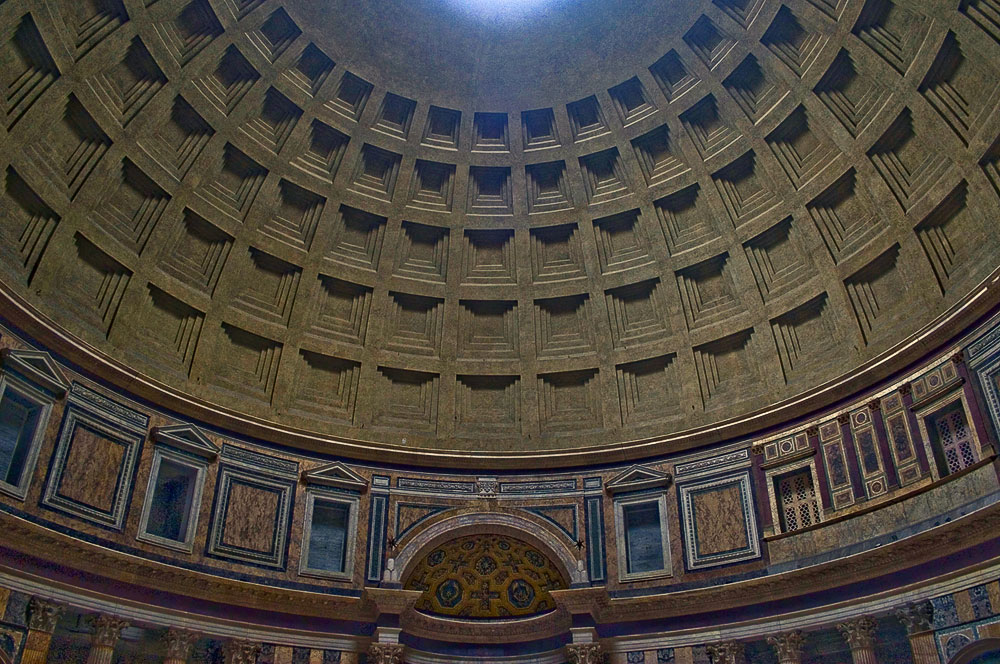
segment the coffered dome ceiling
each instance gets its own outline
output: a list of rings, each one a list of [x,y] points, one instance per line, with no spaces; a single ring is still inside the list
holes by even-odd
[[[996,1],[842,0],[562,1],[490,21],[441,0],[90,0],[0,4],[5,92],[2,153],[7,161],[0,205],[2,276],[8,292],[67,331],[74,341],[54,345],[83,366],[161,404],[227,427],[360,457],[384,448],[509,456],[617,446],[736,421],[769,406],[814,393],[811,408],[844,395],[824,387],[875,362],[964,298],[1000,263],[997,95],[1000,36]]]

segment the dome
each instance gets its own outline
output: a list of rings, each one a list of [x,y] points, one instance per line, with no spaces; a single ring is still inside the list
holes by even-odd
[[[0,0],[0,533],[0,664],[366,664],[962,664],[997,656],[1000,640],[1000,0]]]
[[[913,59],[933,33],[930,17],[902,6],[854,11],[830,3],[579,1],[506,5],[501,17],[453,0],[210,3],[200,0],[173,11],[158,2],[138,11],[151,29],[137,32],[124,10],[96,11],[91,33],[82,8],[57,15],[58,44],[30,10],[12,18],[11,55],[19,64],[8,113],[4,273],[12,295],[65,332],[62,352],[144,397],[229,429],[361,459],[387,454],[419,464],[582,463],[613,447],[631,458],[746,433],[837,401],[847,385],[869,384],[912,360],[918,336],[970,295],[996,265],[996,181],[987,96],[977,92],[994,80],[985,41],[946,31],[926,67]],[[61,72],[55,49],[70,48],[74,75]]]

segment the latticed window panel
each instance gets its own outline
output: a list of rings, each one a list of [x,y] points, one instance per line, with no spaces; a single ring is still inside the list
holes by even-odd
[[[820,522],[820,516],[816,493],[811,474],[807,468],[805,470],[779,478],[777,482],[777,491],[785,531],[794,531]]]
[[[963,410],[959,408],[955,408],[936,417],[934,421],[939,443],[949,474],[957,472],[975,463],[976,457],[974,441]]]

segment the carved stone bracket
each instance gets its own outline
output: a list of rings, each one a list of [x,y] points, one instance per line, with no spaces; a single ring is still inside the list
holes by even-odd
[[[603,653],[600,643],[593,643],[588,643],[570,644],[565,646],[567,657],[569,664],[603,664]]]

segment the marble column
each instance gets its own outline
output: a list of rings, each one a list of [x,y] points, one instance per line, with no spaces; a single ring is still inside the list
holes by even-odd
[[[779,664],[801,664],[802,658],[802,650],[805,642],[805,638],[801,631],[795,630],[787,632],[766,636],[766,642],[774,648]]]
[[[603,652],[600,644],[596,642],[591,642],[587,643],[574,643],[566,645],[565,648],[569,664],[602,664],[603,660]]]
[[[98,614],[90,619],[93,630],[91,637],[91,647],[85,664],[111,664],[115,646],[121,635],[122,630],[129,626],[128,622],[117,617],[103,614]]]
[[[403,664],[404,646],[398,643],[382,643],[376,642],[371,644],[369,648],[368,659],[369,664]]]
[[[163,664],[186,664],[189,658],[194,644],[198,637],[195,633],[186,630],[174,628],[169,628],[163,636],[164,656]]]
[[[731,641],[714,644],[707,646],[707,650],[713,664],[745,664],[745,647],[743,643],[735,641]]]
[[[933,618],[933,605],[926,600],[905,606],[897,611],[897,616],[906,629],[911,648],[914,664],[940,664],[940,660],[934,639],[934,633],[932,628]]]
[[[62,605],[36,597],[32,597],[29,603],[28,612],[28,631],[21,659],[22,664],[45,664],[47,659],[53,633],[59,618],[64,609]]]
[[[874,649],[875,635],[877,624],[875,620],[868,616],[861,616],[836,625],[850,647],[853,664],[878,664]]]
[[[227,641],[223,649],[223,660],[224,664],[256,664],[262,646],[258,643],[244,640],[237,640],[233,640]]]

